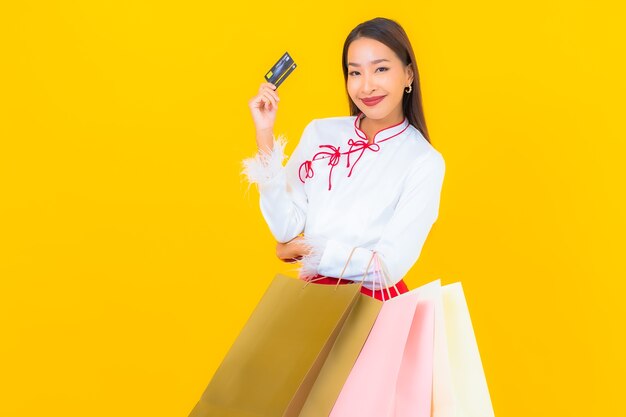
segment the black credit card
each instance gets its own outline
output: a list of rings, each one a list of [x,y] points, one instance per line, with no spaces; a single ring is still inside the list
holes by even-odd
[[[297,66],[287,51],[278,61],[265,75],[265,80],[273,84],[278,88],[282,83]]]

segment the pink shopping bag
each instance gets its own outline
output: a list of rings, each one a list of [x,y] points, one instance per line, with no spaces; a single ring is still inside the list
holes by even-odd
[[[435,313],[438,299],[440,302],[442,294],[440,280],[435,280],[415,290],[419,292],[419,298],[414,319],[409,334],[396,387],[394,417],[415,416],[432,417],[433,379],[435,350],[437,346],[434,341],[437,336],[435,324]],[[389,274],[384,264],[380,263],[380,259],[376,257],[377,265],[381,266],[388,278]]]
[[[359,356],[347,379],[331,412],[330,417],[430,417],[432,398],[432,374],[434,331],[434,303],[431,296],[434,287],[441,287],[438,280],[385,301]]]

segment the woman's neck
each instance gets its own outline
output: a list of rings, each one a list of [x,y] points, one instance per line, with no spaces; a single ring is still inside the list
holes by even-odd
[[[404,116],[402,114],[393,118],[388,118],[381,120],[376,120],[367,118],[364,114],[359,123],[359,128],[365,133],[368,140],[368,144],[373,143],[374,135],[378,132],[388,127],[396,125],[400,123],[404,120]]]

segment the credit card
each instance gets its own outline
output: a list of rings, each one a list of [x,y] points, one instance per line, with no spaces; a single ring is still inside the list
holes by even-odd
[[[282,83],[297,66],[287,51],[278,61],[265,75],[265,80],[273,84],[278,88]]]

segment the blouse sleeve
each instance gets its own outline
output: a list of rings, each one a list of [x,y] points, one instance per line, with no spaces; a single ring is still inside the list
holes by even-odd
[[[440,197],[445,171],[445,162],[441,154],[433,149],[416,163],[408,173],[395,210],[373,250],[377,252],[379,259],[387,270],[393,282],[386,284],[390,286],[399,282],[416,262],[432,226],[438,217]],[[356,247],[348,265],[345,264],[354,246],[334,239],[323,239],[319,237],[309,237],[305,236],[305,243],[311,247],[311,252],[303,258],[299,276],[306,278],[316,273],[331,277],[339,277],[345,266],[343,278],[361,282],[373,251],[362,247]],[[376,275],[373,262],[363,284],[371,289],[376,277],[378,283],[376,287],[380,289],[380,274]]]
[[[298,179],[299,161],[304,161],[307,149],[308,151],[313,121],[305,127],[300,140],[285,166],[283,166],[284,152],[287,141],[283,135],[273,136],[273,147],[271,151],[259,150],[255,156],[243,160],[242,164],[243,168],[242,173],[250,184],[256,183],[260,196],[260,208],[263,216],[271,232],[277,241],[283,243],[288,242],[303,232],[307,214],[308,200],[304,188],[304,184]]]

